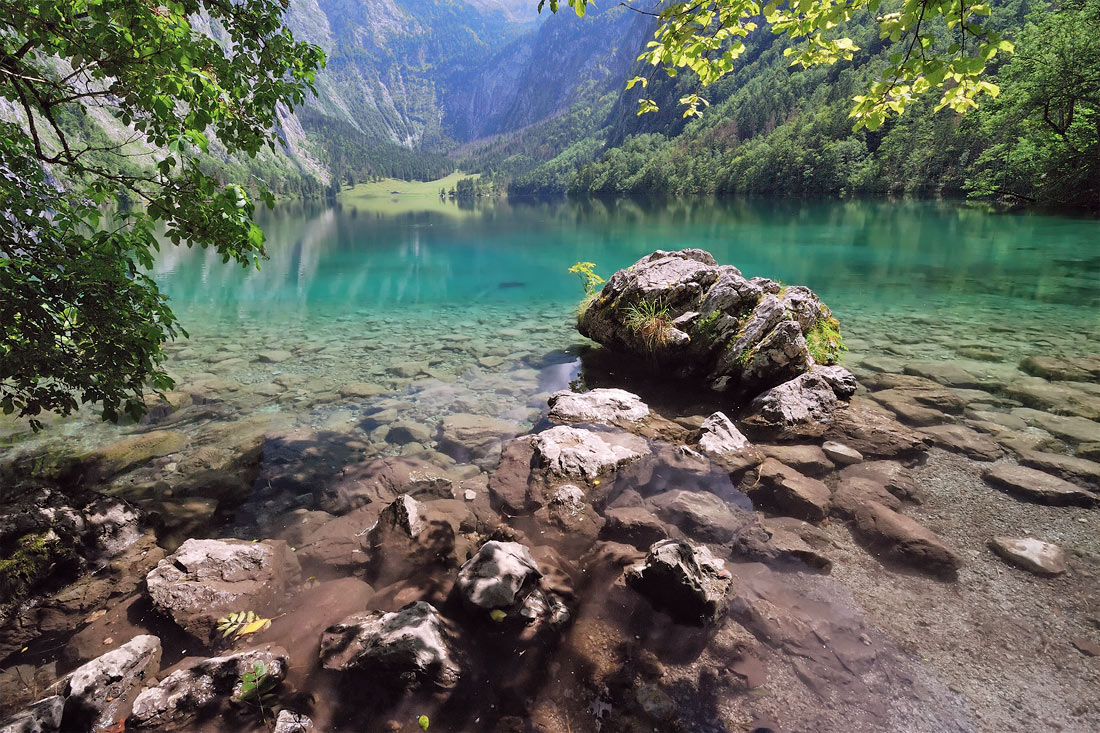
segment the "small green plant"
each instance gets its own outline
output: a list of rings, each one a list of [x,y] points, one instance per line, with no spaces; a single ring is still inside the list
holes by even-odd
[[[589,262],[577,262],[575,265],[569,268],[568,272],[572,274],[577,274],[581,278],[586,296],[591,296],[596,293],[599,289],[606,281],[594,272],[595,263]]]
[[[232,613],[218,620],[217,630],[221,632],[223,637],[242,636],[258,632],[270,627],[271,619],[260,617],[252,610]]]
[[[816,363],[824,365],[836,364],[847,349],[843,342],[839,322],[835,318],[830,316],[819,320],[806,335],[807,349]]]
[[[642,300],[627,307],[625,311],[625,318],[624,323],[629,330],[641,339],[648,351],[654,352],[668,344],[671,338],[671,333],[674,328],[670,311],[667,304],[658,299],[653,301]]]
[[[261,661],[257,661],[250,672],[243,673],[240,677],[234,699],[241,702],[257,706],[266,726],[267,722],[267,709],[271,707],[274,700],[274,689],[279,685],[279,679],[271,673],[266,664]]]
[[[702,341],[709,343],[715,340],[717,336],[717,325],[719,320],[722,315],[721,311],[716,310],[698,321],[695,325],[695,335]]]
[[[0,602],[0,609],[4,609],[22,600],[30,593],[36,583],[48,574],[51,565],[64,559],[69,556],[69,551],[51,531],[38,534],[28,534],[19,539],[10,555],[0,558],[0,595],[4,600]]]

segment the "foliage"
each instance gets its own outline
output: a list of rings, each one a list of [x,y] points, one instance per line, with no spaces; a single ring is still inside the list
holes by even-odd
[[[241,702],[256,702],[261,708],[273,698],[273,691],[279,682],[278,678],[271,674],[266,664],[261,661],[257,661],[250,672],[243,673],[239,680],[235,699]]]
[[[668,305],[660,300],[649,300],[643,299],[627,307],[624,312],[624,325],[635,335],[639,337],[648,351],[652,353],[668,345],[671,337],[671,332],[674,328],[670,311]]]
[[[8,606],[19,602],[30,592],[35,583],[43,577],[51,565],[68,555],[68,551],[51,532],[25,535],[15,542],[13,548],[4,548],[5,552],[0,559],[0,603],[0,610],[5,610]]]
[[[295,41],[282,23],[286,7],[282,0],[254,0],[245,4],[218,0],[182,0],[159,4],[133,0],[0,0],[0,96],[20,113],[24,127],[0,123],[0,407],[32,419],[45,410],[67,414],[83,402],[100,402],[104,419],[142,413],[145,383],[160,391],[172,385],[161,366],[161,343],[183,332],[164,296],[141,270],[151,267],[159,230],[170,243],[214,248],[224,260],[251,266],[263,256],[263,233],[252,221],[255,203],[244,186],[219,180],[202,163],[211,149],[254,157],[264,149],[275,151],[276,106],[302,103],[324,58],[321,49]],[[101,115],[129,133],[125,140],[104,142],[70,136],[68,120]],[[208,18],[217,38],[191,24],[200,14]],[[118,200],[138,205],[104,213],[105,205]],[[259,182],[252,182],[269,204],[273,198]]]
[[[254,611],[233,612],[217,621],[217,630],[221,632],[223,637],[242,636],[258,632],[267,629],[271,624],[271,619],[260,617]]]
[[[836,364],[848,349],[844,344],[840,329],[840,323],[832,316],[820,319],[806,335],[807,350],[818,364],[827,365]]]
[[[1036,12],[1019,35],[1019,51],[1000,73],[1005,93],[979,115],[968,130],[990,142],[975,162],[966,185],[975,194],[1043,204],[1100,210],[1100,0],[1069,0],[1056,12]]]
[[[579,275],[582,281],[585,294],[589,296],[593,295],[606,281],[594,272],[595,263],[589,262],[578,262],[568,269],[569,273]]]
[[[430,718],[426,715],[420,715],[417,719],[418,724],[421,729],[425,731],[429,730],[430,724]]]
[[[656,14],[657,30],[639,59],[652,67],[647,76],[636,76],[627,83],[628,90],[636,85],[647,88],[658,66],[672,77],[681,69],[693,71],[702,87],[710,86],[735,70],[735,61],[747,51],[745,39],[758,28],[757,20],[763,19],[773,33],[806,42],[800,47],[785,49],[791,64],[806,68],[851,59],[862,49],[850,37],[838,34],[835,29],[858,15],[875,14],[879,39],[898,44],[904,50],[891,54],[887,65],[862,94],[854,96],[851,112],[856,128],[877,129],[889,116],[900,115],[915,98],[934,90],[941,91],[937,110],[946,107],[961,113],[977,106],[976,97],[982,93],[995,97],[1000,89],[982,77],[988,63],[1000,52],[1012,53],[1013,44],[979,22],[992,11],[988,3],[959,0],[902,0],[898,9],[879,0],[804,0],[796,3],[762,2],[755,0],[696,0],[668,3]],[[679,98],[685,117],[698,116],[710,102],[694,91]],[[659,110],[659,104],[649,96],[639,99],[638,115]],[[584,16],[589,0],[566,0],[578,15]],[[560,0],[540,0],[538,7],[557,12]]]
[[[716,310],[701,319],[694,325],[694,333],[699,339],[708,343],[714,341],[717,336],[717,325],[719,320],[723,314],[720,310]]]

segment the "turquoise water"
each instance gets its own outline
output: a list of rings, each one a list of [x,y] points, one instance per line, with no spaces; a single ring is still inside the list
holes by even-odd
[[[352,430],[373,410],[392,408],[431,427],[449,412],[487,414],[529,425],[538,420],[547,394],[577,377],[576,353],[583,341],[571,326],[574,307],[582,295],[581,282],[566,270],[578,260],[592,261],[605,277],[657,248],[701,247],[746,273],[810,286],[835,310],[851,348],[847,363],[858,372],[864,359],[921,360],[954,360],[973,370],[1012,372],[1027,354],[1072,355],[1100,352],[1100,221],[1029,214],[994,214],[960,204],[936,202],[819,202],[740,200],[487,202],[464,206],[428,196],[379,201],[367,208],[291,203],[261,214],[269,257],[259,270],[226,265],[210,252],[166,247],[154,272],[192,338],[169,345],[167,367],[182,390],[226,402],[236,417],[275,413],[292,427]],[[72,440],[84,447],[111,439],[119,428],[98,425],[90,412],[54,426],[50,440]],[[285,350],[290,356],[274,363],[258,359],[260,351]],[[371,385],[369,398],[353,396],[362,382]]]

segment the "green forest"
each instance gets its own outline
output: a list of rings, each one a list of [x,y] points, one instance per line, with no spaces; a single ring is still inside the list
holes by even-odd
[[[590,94],[588,100],[516,140],[517,151],[502,158],[498,153],[474,162],[479,171],[508,178],[510,193],[628,194],[633,193],[711,194],[970,196],[1019,204],[1100,211],[1100,1],[1080,0],[1051,4],[1017,0],[994,4],[989,25],[1014,40],[1015,53],[994,58],[989,77],[1001,86],[1001,94],[965,115],[933,110],[935,100],[923,98],[877,130],[854,131],[849,115],[853,98],[879,74],[896,47],[881,42],[871,17],[854,20],[846,30],[862,49],[852,60],[806,70],[792,68],[783,53],[793,42],[760,29],[748,39],[748,50],[734,72],[705,91],[712,103],[700,118],[685,123],[673,100],[699,89],[690,77],[657,78],[651,93],[663,102],[659,114],[635,116],[630,100]]]

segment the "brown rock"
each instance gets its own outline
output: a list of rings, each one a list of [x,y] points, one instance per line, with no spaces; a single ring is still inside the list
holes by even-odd
[[[635,506],[620,506],[607,509],[604,513],[606,522],[600,533],[600,539],[628,544],[640,550],[647,550],[654,543],[670,536],[670,529],[646,508]]]
[[[990,540],[989,545],[991,550],[1008,562],[1036,574],[1045,575],[1059,575],[1065,573],[1067,568],[1063,551],[1056,545],[1033,538],[1013,538],[997,536]]]
[[[869,402],[858,397],[853,399],[848,409],[836,411],[831,427],[824,434],[825,438],[841,442],[858,451],[868,458],[914,457],[927,450],[928,437],[906,427]]]
[[[950,451],[959,453],[978,460],[989,461],[995,460],[1003,455],[1003,451],[998,444],[987,436],[967,427],[960,425],[941,425],[922,429],[921,432],[930,437],[935,444]]]
[[[855,513],[855,531],[870,548],[878,554],[891,558],[932,574],[952,577],[963,563],[958,554],[948,547],[932,532],[914,520],[876,502],[868,502],[859,507]]]
[[[1019,460],[1023,465],[1041,470],[1058,476],[1072,482],[1094,487],[1100,486],[1100,464],[1084,458],[1052,453],[1033,451],[1025,451],[1020,453]]]
[[[1042,503],[1057,505],[1073,504],[1090,506],[1096,503],[1098,497],[1094,493],[1064,480],[1035,469],[1009,464],[995,466],[984,473],[982,478],[995,487],[1021,497]]]
[[[835,468],[820,446],[809,444],[790,444],[788,445],[779,445],[761,446],[760,449],[765,455],[793,468],[806,475],[817,478],[825,476]]]
[[[816,522],[822,520],[827,516],[830,506],[831,493],[825,484],[807,476],[769,457],[755,473],[750,471],[743,486],[746,494],[753,500],[754,505],[759,504],[784,514]]]

